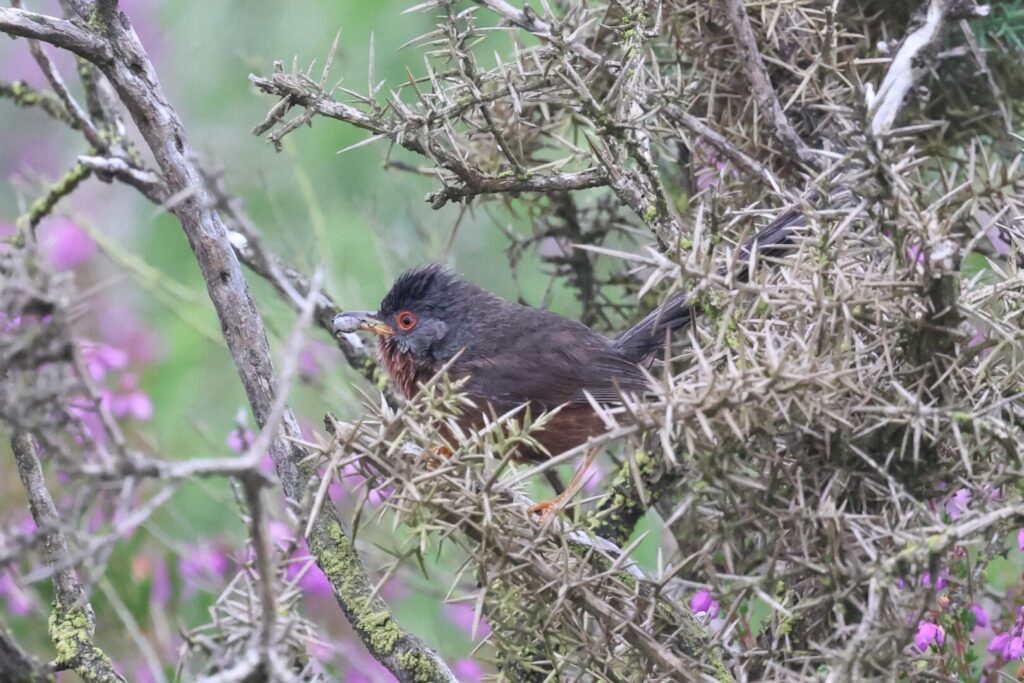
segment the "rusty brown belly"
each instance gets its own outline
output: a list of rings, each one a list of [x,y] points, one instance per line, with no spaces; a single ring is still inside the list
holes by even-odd
[[[541,461],[560,454],[584,443],[591,437],[602,434],[605,430],[604,423],[589,406],[567,406],[553,416],[543,429],[532,431],[531,435],[541,445],[542,449],[520,447],[515,455],[515,459],[521,461]],[[459,426],[464,430],[479,430],[485,423],[481,412],[465,415],[458,420]],[[445,434],[450,440],[453,435]]]

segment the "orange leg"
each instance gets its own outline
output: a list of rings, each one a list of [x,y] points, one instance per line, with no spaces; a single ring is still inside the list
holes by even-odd
[[[577,492],[581,489],[585,482],[584,475],[596,458],[599,451],[598,447],[588,451],[582,463],[576,470],[568,486],[554,498],[550,500],[539,502],[529,508],[528,514],[540,514],[540,521],[542,525],[549,519],[560,511],[563,506],[574,497]]]
[[[443,445],[432,447],[428,450],[426,461],[426,466],[428,470],[434,470],[452,457],[453,453],[449,447]]]

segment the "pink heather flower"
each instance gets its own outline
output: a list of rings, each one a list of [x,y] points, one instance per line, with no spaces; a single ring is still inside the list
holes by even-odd
[[[1024,527],[1022,527],[1018,532],[1017,538],[1018,548],[1020,552],[1024,552]]]
[[[34,606],[32,598],[26,593],[14,582],[13,578],[9,572],[4,572],[0,577],[0,597],[3,597],[11,614],[18,616],[24,616],[32,612]]]
[[[106,344],[91,342],[83,342],[81,350],[88,370],[92,379],[97,382],[103,381],[109,372],[125,369],[129,359],[125,352]]]
[[[333,594],[332,587],[324,574],[312,560],[310,553],[304,539],[300,538],[291,557],[288,561],[286,573],[288,581],[294,581],[298,576],[298,584],[305,595],[327,597]],[[278,549],[283,551],[289,547],[295,539],[296,533],[290,526],[282,522],[275,520],[268,523],[268,530],[271,540]]]
[[[463,658],[455,661],[452,671],[457,680],[467,683],[476,683],[482,680],[485,672],[482,666],[473,659]]]
[[[8,333],[18,330],[22,325],[24,321],[23,316],[8,316],[7,312],[0,311],[0,332]]]
[[[968,343],[968,347],[973,347],[985,341],[988,335],[985,329],[977,328],[974,334]]]
[[[228,572],[228,555],[211,543],[203,543],[186,556],[179,558],[178,569],[186,589],[186,598],[196,593],[195,583],[209,581],[222,582]]]
[[[600,489],[602,481],[605,475],[604,469],[598,463],[593,462],[584,473],[584,483],[583,488],[586,493],[593,493]]]
[[[962,516],[968,508],[971,501],[972,495],[969,489],[965,488],[960,488],[945,502],[945,509],[950,518],[955,520]]]
[[[236,428],[229,433],[225,441],[226,445],[233,451],[242,455],[251,446],[255,438],[255,434],[251,431],[247,429]]]
[[[460,630],[468,635],[472,636],[475,614],[475,609],[473,605],[468,602],[445,604],[443,608],[445,615],[450,623]],[[483,638],[490,634],[491,630],[489,625],[482,617],[477,626],[477,636]]]
[[[944,589],[948,586],[948,569],[942,568],[934,579],[934,587],[936,591],[940,591]],[[933,577],[931,573],[926,573],[921,576],[920,583],[921,587],[932,587],[933,581]]]
[[[995,252],[1000,256],[1006,256],[1010,254],[1011,250],[1011,246],[1007,241],[1003,239],[1003,234],[999,227],[995,226],[988,231],[987,236]]]
[[[154,410],[152,402],[148,394],[138,389],[138,379],[136,375],[129,373],[122,376],[120,383],[121,393],[104,391],[103,396],[107,401],[111,413],[118,418],[130,417],[139,421],[147,421],[152,418]]]
[[[116,306],[105,306],[99,314],[98,325],[102,339],[122,350],[133,365],[145,366],[153,363],[160,356],[160,343],[156,333],[145,325],[131,310]]]
[[[987,651],[1000,656],[1007,662],[1024,657],[1024,639],[1019,635],[1015,636],[1008,632],[1004,632],[995,636],[990,643]]]
[[[88,234],[72,221],[66,218],[57,217],[49,220],[44,220],[39,229],[40,245],[53,268],[58,271],[71,270],[90,258],[95,252],[95,244]]]
[[[150,599],[152,603],[162,606],[166,606],[170,601],[173,593],[169,570],[166,562],[163,557],[158,557],[154,563],[153,569]]]
[[[921,245],[916,244],[908,247],[907,250],[907,255],[910,260],[914,261],[919,265],[924,265],[926,255]]]
[[[368,490],[368,500],[372,506],[380,506],[393,492],[393,488],[389,487],[379,487]]]
[[[300,353],[298,360],[298,368],[300,377],[306,380],[316,379],[317,377],[321,376],[322,372],[318,357],[314,351],[307,346]]]
[[[713,618],[718,614],[720,607],[719,603],[708,590],[700,590],[691,598],[690,607],[695,616]]]
[[[999,655],[1007,662],[1024,658],[1024,606],[1020,606],[1018,610],[1017,618],[1012,629],[998,634],[993,638],[988,647],[989,652]]]
[[[347,683],[385,683],[396,679],[374,658],[362,652],[355,652],[348,657],[349,667],[343,680]]]
[[[977,603],[973,603],[969,606],[975,618],[974,629],[988,627],[988,620],[987,615],[983,607]]]
[[[915,645],[919,651],[923,653],[927,651],[934,642],[938,646],[943,646],[945,639],[945,633],[943,628],[939,625],[929,622],[923,621],[919,623],[917,631],[914,638]]]

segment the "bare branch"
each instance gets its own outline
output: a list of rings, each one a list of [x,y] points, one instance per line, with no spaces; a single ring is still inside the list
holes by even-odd
[[[99,65],[108,63],[112,57],[110,46],[102,38],[73,22],[35,13],[20,9],[0,7],[0,31],[10,35],[39,40],[70,51]]]
[[[773,131],[787,153],[792,157],[813,168],[818,168],[819,160],[803,141],[789,122],[768,76],[763,59],[757,47],[757,42],[743,0],[725,0],[724,4],[729,20],[729,26],[738,50],[742,66],[756,98],[760,111],[767,115]]]
[[[61,518],[47,488],[31,436],[23,432],[15,431],[11,443],[21,480],[27,493],[33,518],[38,526],[52,529],[43,539],[43,559],[48,566],[54,569],[53,581],[55,596],[54,610],[50,620],[50,634],[58,653],[57,667],[74,669],[88,683],[124,683],[125,679],[116,672],[107,656],[93,642],[95,616],[74,568],[67,565],[70,553],[67,541],[61,529]]]

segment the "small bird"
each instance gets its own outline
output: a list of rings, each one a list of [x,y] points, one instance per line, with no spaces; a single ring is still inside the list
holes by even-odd
[[[694,312],[685,294],[675,295],[614,340],[580,323],[551,312],[509,302],[475,285],[441,265],[432,264],[405,272],[397,279],[375,312],[361,311],[338,313],[331,324],[336,334],[367,330],[376,335],[381,363],[406,398],[412,398],[419,386],[448,364],[450,378],[466,380],[462,390],[475,406],[457,418],[461,428],[480,429],[486,416],[499,415],[527,403],[533,416],[560,408],[543,428],[531,434],[541,448],[521,448],[515,456],[522,461],[540,461],[567,451],[606,431],[591,402],[608,406],[620,404],[624,395],[644,395],[650,386],[643,368],[673,332],[690,323]],[[793,227],[803,216],[792,210],[779,218],[742,247],[744,257],[757,248],[758,254],[772,255],[789,242]],[[531,510],[547,516],[558,510],[581,484],[582,477],[596,453],[594,449],[578,469],[570,484],[555,499],[535,505]],[[746,279],[748,258],[744,258],[740,279]]]

